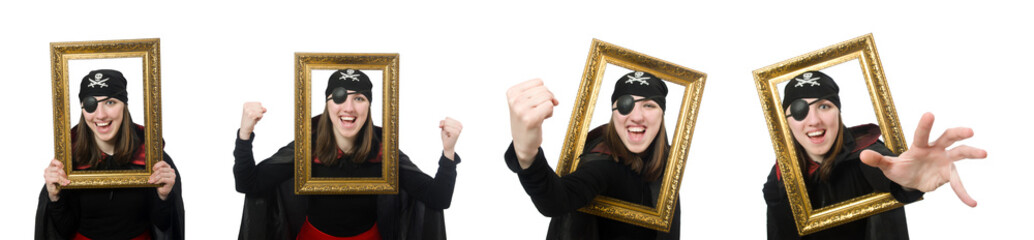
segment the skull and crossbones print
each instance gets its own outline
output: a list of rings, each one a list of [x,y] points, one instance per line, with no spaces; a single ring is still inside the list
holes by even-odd
[[[340,80],[347,80],[351,79],[353,81],[359,81],[358,76],[359,78],[359,74],[355,73],[355,70],[353,69],[346,69],[341,75]]]
[[[801,87],[805,85],[803,84],[811,84],[808,86],[820,86],[820,82],[816,82],[821,78],[812,78],[813,73],[808,72],[810,73],[805,73],[802,75],[803,79],[799,78],[797,78],[793,79],[797,81],[797,83],[793,86],[796,87]]]
[[[639,71],[637,71],[632,74],[625,76],[629,79],[624,82],[627,84],[631,84],[637,82],[641,84],[639,85],[649,85],[649,83],[645,80],[652,79],[649,77],[643,77],[644,73]]]
[[[100,88],[108,87],[108,86],[105,82],[109,80],[109,78],[105,78],[101,79],[104,75],[101,73],[96,73],[94,77],[94,79],[88,79],[90,82],[87,87],[93,88],[96,84],[96,86],[100,86]]]

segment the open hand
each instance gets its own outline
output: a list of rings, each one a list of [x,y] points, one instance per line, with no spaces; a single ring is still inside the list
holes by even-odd
[[[962,145],[946,150],[956,142],[973,136],[972,129],[963,127],[947,129],[936,141],[931,144],[929,138],[934,119],[933,114],[927,113],[922,116],[917,127],[911,147],[898,157],[883,156],[874,151],[866,150],[861,153],[861,160],[868,165],[880,168],[888,178],[906,188],[927,192],[932,191],[948,182],[960,200],[970,207],[975,207],[977,202],[970,197],[964,187],[958,175],[954,162],[963,159],[982,159],[986,157],[986,151],[978,148]]]

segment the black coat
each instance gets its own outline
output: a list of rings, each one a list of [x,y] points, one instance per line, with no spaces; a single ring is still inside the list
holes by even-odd
[[[577,211],[597,196],[602,195],[641,205],[652,207],[656,203],[661,181],[645,182],[640,175],[627,166],[612,160],[609,155],[590,151],[602,141],[602,130],[606,124],[590,132],[587,137],[587,142],[576,171],[560,178],[549,166],[540,147],[532,165],[521,170],[512,143],[504,156],[508,167],[518,175],[522,185],[540,213],[552,219],[545,239],[679,239],[680,231],[680,205],[677,200],[671,228],[666,233]]]
[[[159,240],[180,240],[184,239],[184,230],[185,226],[184,207],[182,197],[182,183],[180,171],[169,155],[163,151],[162,160],[169,164],[176,172],[176,182],[166,200],[170,209],[170,225],[168,229],[160,229],[154,225],[151,229],[152,239]],[[36,213],[35,228],[35,235],[34,239],[40,240],[63,239],[71,239],[72,236],[62,236],[56,228],[51,220],[48,211],[49,204],[51,204],[46,187],[44,186],[40,194]],[[144,133],[140,126],[136,132],[138,137],[142,139]],[[77,191],[75,190],[64,190],[67,191]]]
[[[294,177],[282,182],[274,191],[246,194],[239,235],[239,239],[260,240],[290,240],[295,238],[304,223],[308,206],[308,196],[294,194]],[[446,239],[444,216],[442,209],[426,207],[424,203],[410,196],[406,189],[400,189],[397,195],[377,195],[377,225],[383,239]],[[263,161],[262,164],[275,164],[294,165],[294,143],[290,142],[271,157]],[[400,154],[398,162],[399,171],[421,171],[404,154]],[[380,128],[375,128],[374,136],[380,136]],[[456,155],[457,164],[460,158]]]
[[[869,124],[840,130],[844,132],[844,148],[833,161],[834,165],[828,181],[819,181],[818,174],[804,175],[812,208],[817,209],[874,192],[890,192],[898,202],[909,203],[916,201],[924,194],[920,191],[907,191],[886,177],[880,169],[864,164],[859,157],[862,150],[869,149],[886,156],[896,156],[879,140],[880,130],[877,125]],[[904,207],[897,208],[862,219],[803,236],[798,235],[786,193],[776,164],[773,168],[763,189],[764,197],[767,204],[767,226],[769,239],[908,239],[908,234]]]

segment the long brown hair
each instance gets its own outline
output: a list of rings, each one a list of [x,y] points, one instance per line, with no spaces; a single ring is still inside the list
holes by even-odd
[[[827,182],[831,174],[835,159],[843,149],[844,145],[844,132],[848,130],[843,123],[838,112],[839,129],[835,141],[831,147],[831,149],[825,154],[818,170],[818,174],[820,181]],[[797,156],[799,168],[803,171],[808,171],[807,163],[812,160],[807,155],[806,151],[796,138],[793,138],[793,140]]]
[[[79,122],[75,128],[74,138],[72,140],[72,153],[74,166],[89,166],[95,169],[102,158],[102,154],[94,137],[94,133],[90,129],[85,120],[85,116],[81,114]],[[115,143],[113,157],[115,164],[122,165],[128,163],[131,159],[140,142],[136,137],[134,130],[135,126],[127,107],[124,107],[122,112],[123,116],[120,126],[115,136]]]
[[[615,127],[615,124],[612,118],[604,133],[604,142],[611,152],[611,156],[614,161],[618,162],[630,167],[634,172],[638,173],[642,176],[644,181],[651,182],[656,180],[661,176],[669,146],[666,134],[666,130],[663,119],[661,119],[660,127],[656,136],[650,146],[653,150],[648,162],[644,163],[643,159],[637,154],[630,152],[621,140]]]
[[[328,108],[325,107],[322,115],[319,119],[317,129],[314,155],[326,166],[333,166],[337,164],[337,147],[333,124],[330,118]],[[349,151],[345,151],[349,159],[354,163],[360,163],[364,162],[371,151],[374,143],[373,138],[372,121],[368,114],[366,120],[357,135],[360,136]],[[368,113],[370,112],[368,107]],[[351,153],[349,157],[348,153]]]

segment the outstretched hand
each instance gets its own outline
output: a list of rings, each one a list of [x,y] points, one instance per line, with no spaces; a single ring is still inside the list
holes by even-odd
[[[969,196],[962,183],[953,162],[964,159],[982,159],[986,157],[986,151],[978,148],[962,145],[949,149],[946,149],[956,142],[973,137],[973,129],[961,127],[948,129],[933,143],[929,143],[929,136],[934,120],[933,114],[927,113],[922,116],[917,127],[911,147],[906,151],[897,157],[884,156],[872,150],[866,150],[861,153],[861,161],[868,165],[880,168],[889,179],[907,189],[913,189],[925,192],[933,191],[947,182],[962,202],[971,207],[975,207],[977,202]]]
[[[515,85],[508,89],[507,94],[510,116],[511,133],[513,138],[514,149],[521,167],[525,169],[529,167],[533,161],[538,149],[542,142],[542,131],[541,127],[544,120],[551,117],[553,113],[553,107],[559,103],[554,96],[544,85],[541,79],[533,79]]]

